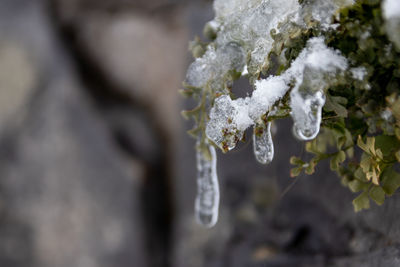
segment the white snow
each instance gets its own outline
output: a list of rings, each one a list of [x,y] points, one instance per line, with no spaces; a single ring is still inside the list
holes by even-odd
[[[400,50],[400,1],[398,0],[383,0],[382,5],[383,16],[385,19],[385,23],[384,27],[386,31],[386,33],[389,39],[394,43],[398,50],[399,48]]]
[[[350,71],[352,75],[353,78],[358,80],[363,81],[366,75],[367,75],[367,71],[365,67],[356,67],[358,68],[354,68],[350,69]]]
[[[236,145],[237,141],[241,139],[245,130],[249,127],[260,121],[261,116],[271,109],[275,102],[281,99],[289,89],[292,82],[295,82],[291,94],[291,99],[290,103],[292,110],[292,116],[296,130],[297,136],[304,140],[309,140],[314,138],[318,134],[321,114],[321,110],[325,102],[323,89],[328,86],[331,79],[330,78],[347,69],[348,65],[347,61],[339,52],[329,48],[324,43],[324,39],[320,37],[316,37],[309,40],[306,47],[286,71],[281,76],[274,76],[255,82],[256,89],[253,93],[251,97],[241,98],[233,100],[226,94],[216,99],[213,107],[210,112],[210,119],[206,127],[206,136],[223,150],[232,150]]]
[[[400,1],[398,0],[384,0],[382,6],[383,12],[383,16],[387,19],[396,18],[400,17]]]

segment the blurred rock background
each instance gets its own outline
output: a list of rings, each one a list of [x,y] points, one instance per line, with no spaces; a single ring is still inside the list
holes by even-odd
[[[192,59],[187,51],[188,41],[201,34],[202,26],[213,17],[211,0],[0,0],[0,267],[125,267],[280,266],[400,266],[400,225],[398,221],[400,200],[397,194],[380,207],[373,206],[370,211],[354,214],[351,201],[354,197],[327,168],[320,168],[315,176],[302,176],[294,180],[289,178],[289,156],[302,154],[302,145],[291,137],[289,120],[278,124],[275,137],[276,155],[272,165],[262,167],[253,159],[251,143],[247,142],[233,152],[219,157],[218,169],[221,189],[221,211],[219,223],[213,229],[203,229],[194,222],[193,209],[195,194],[195,180],[194,141],[185,134],[193,122],[184,122],[179,113],[181,109],[193,107],[194,103],[180,97],[178,93],[188,64]]]

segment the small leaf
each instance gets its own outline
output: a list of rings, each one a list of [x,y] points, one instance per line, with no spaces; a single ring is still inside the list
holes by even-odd
[[[354,149],[355,148],[351,147],[346,150],[346,151],[348,158],[353,158],[354,156]]]
[[[361,136],[359,134],[357,141],[357,145],[363,150],[368,153],[369,153],[369,151],[368,147],[362,140]]]
[[[376,155],[379,159],[383,159],[383,154],[381,150],[382,149],[376,149]]]
[[[307,167],[305,167],[305,170],[304,170],[306,174],[310,175],[314,173],[315,171],[315,167],[318,161],[318,159],[316,158],[314,158],[309,162]]]
[[[400,186],[400,174],[395,171],[391,168],[389,168],[389,169],[383,172],[381,180],[382,180],[382,188],[386,194],[390,196],[394,194],[394,193]]]
[[[390,156],[392,152],[399,149],[400,147],[400,143],[398,139],[396,137],[392,136],[384,135],[380,135],[375,138],[376,140],[375,146],[380,149],[384,157]]]
[[[397,161],[400,162],[400,150],[398,150],[395,154]]]
[[[192,129],[187,131],[188,134],[195,138],[197,138],[201,130],[200,127],[196,127]]]
[[[365,191],[356,198],[352,201],[355,212],[358,212],[364,209],[369,209],[370,205],[369,196],[368,197],[368,192]]]
[[[375,152],[375,138],[373,137],[367,137],[367,140],[366,145],[369,151],[369,153],[371,153],[373,155],[377,154]]]
[[[337,155],[337,159],[339,163],[343,163],[345,161],[346,157],[346,155],[344,151],[339,151]]]
[[[201,105],[198,106],[191,110],[185,110],[181,111],[181,115],[186,119],[188,119],[192,117],[194,117],[198,114],[199,114],[201,107]]]
[[[370,172],[369,171],[371,168],[371,160],[370,156],[367,155],[369,154],[363,153],[360,164],[360,166],[362,169],[364,173]]]
[[[319,149],[316,141],[318,139],[313,139],[315,140],[306,143],[305,148],[307,152],[312,153],[317,155],[322,153],[321,152]]]
[[[333,156],[330,162],[330,166],[331,170],[338,170],[340,164],[345,161],[346,157],[346,155],[344,151],[338,151],[335,156]]]
[[[305,162],[300,159],[299,157],[293,156],[290,158],[290,164],[295,165],[303,165]]]
[[[346,138],[345,136],[341,136],[340,138],[339,136],[337,143],[337,147],[338,149],[342,149],[346,142]]]
[[[367,172],[366,174],[367,180],[372,180],[372,183],[376,185],[379,185],[379,175],[377,173],[375,168],[372,168],[372,171]]]
[[[382,205],[384,203],[385,197],[385,193],[382,187],[376,186],[374,186],[369,192],[369,194],[372,200],[374,200],[378,205]]]
[[[191,97],[193,95],[194,91],[191,89],[182,89],[178,91],[183,97]]]
[[[347,117],[348,115],[347,109],[348,108],[344,107],[347,103],[347,99],[343,97],[337,96],[332,96],[328,94],[326,100],[326,102],[324,108],[327,111],[334,111],[338,116],[343,117]]]
[[[295,167],[294,169],[293,167],[290,171],[290,176],[293,178],[299,176],[303,168],[301,167]]]
[[[358,168],[354,173],[354,177],[359,180],[363,182],[367,182],[368,181],[365,174],[362,169],[363,168]]]
[[[355,193],[360,191],[362,190],[366,191],[364,190],[368,189],[368,184],[367,184],[356,179],[354,179],[348,183],[348,187],[349,187],[351,191]]]
[[[396,126],[395,130],[395,134],[398,140],[400,140],[400,128],[397,128]]]

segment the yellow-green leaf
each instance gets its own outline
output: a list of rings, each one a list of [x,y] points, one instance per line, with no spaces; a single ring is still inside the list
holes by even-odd
[[[382,188],[386,194],[390,196],[391,195],[400,187],[400,174],[392,169],[393,168],[391,168],[386,171],[384,171],[381,178],[382,182]]]
[[[367,182],[368,181],[365,174],[362,169],[363,168],[358,168],[354,173],[354,177],[363,182]]]
[[[355,212],[358,212],[364,209],[369,209],[370,205],[369,196],[368,197],[368,192],[365,191],[352,201]]]
[[[371,168],[371,159],[368,155],[364,153],[362,156],[361,163],[360,161],[360,166],[362,169],[364,173],[370,172],[369,171]]]
[[[374,186],[369,192],[369,194],[372,200],[374,200],[378,205],[382,205],[384,203],[385,197],[385,193],[382,187],[376,186]]]
[[[369,151],[368,147],[362,140],[361,136],[359,134],[357,141],[357,145],[363,150],[368,153],[369,153]]]
[[[398,150],[395,154],[397,161],[400,162],[400,150]]]
[[[365,191],[368,187],[368,184],[367,184],[356,179],[354,179],[348,183],[348,187],[349,187],[351,191],[355,193],[360,191],[363,190]]]
[[[295,165],[302,165],[304,164],[304,160],[303,162],[299,157],[293,156],[290,158],[290,164]]]
[[[296,168],[292,168],[290,171],[290,175],[292,178],[296,177],[301,173],[302,167],[294,167]]]
[[[315,158],[311,160],[305,168],[304,170],[306,174],[310,175],[314,173],[315,171],[315,167],[317,163],[316,159]]]

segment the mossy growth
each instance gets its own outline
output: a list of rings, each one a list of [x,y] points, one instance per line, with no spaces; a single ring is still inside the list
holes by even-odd
[[[326,104],[324,108],[322,124],[322,133],[313,141],[306,143],[306,150],[314,156],[309,162],[305,162],[299,158],[293,157],[290,162],[296,167],[291,170],[292,176],[298,176],[303,170],[307,174],[312,174],[317,164],[324,159],[330,159],[330,167],[342,178],[342,184],[346,186],[353,192],[360,192],[353,202],[356,211],[369,208],[371,199],[379,205],[383,204],[385,197],[392,195],[400,185],[400,174],[397,170],[400,156],[400,54],[388,39],[384,27],[384,22],[379,1],[372,1],[364,0],[340,11],[333,22],[338,24],[336,29],[325,32],[327,45],[338,50],[348,58],[352,67],[357,68],[361,66],[364,71],[363,78],[349,77],[345,81],[328,89]]]

